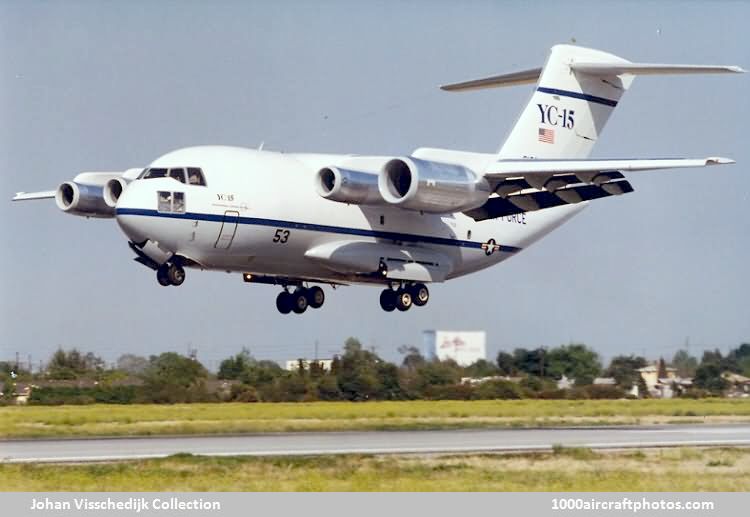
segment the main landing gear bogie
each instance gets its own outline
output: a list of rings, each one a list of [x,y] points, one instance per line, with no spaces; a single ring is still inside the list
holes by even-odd
[[[184,269],[181,265],[174,263],[165,263],[158,267],[156,274],[158,283],[162,286],[180,286],[185,280],[186,274]]]
[[[383,310],[387,312],[391,312],[397,309],[403,313],[415,305],[420,307],[426,305],[429,300],[429,291],[426,285],[419,283],[400,286],[398,289],[387,288],[380,293],[380,305]]]
[[[279,312],[283,314],[288,314],[293,311],[296,314],[302,314],[310,307],[316,309],[322,307],[325,301],[325,295],[323,290],[318,285],[310,288],[300,287],[296,288],[292,293],[285,289],[277,297],[276,302],[276,306]]]

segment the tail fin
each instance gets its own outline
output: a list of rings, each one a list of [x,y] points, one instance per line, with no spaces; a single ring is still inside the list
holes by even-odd
[[[739,67],[688,65],[661,65],[633,63],[612,54],[593,49],[569,45],[557,45],[552,48],[545,67],[444,86],[444,90],[457,91],[537,82],[534,93],[498,154],[499,159],[528,158],[587,158],[612,113],[626,90],[630,87],[635,75],[652,74],[743,72]]]

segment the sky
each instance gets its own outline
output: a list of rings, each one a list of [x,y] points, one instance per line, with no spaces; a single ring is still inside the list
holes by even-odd
[[[634,61],[741,65],[750,70],[749,2],[283,2],[0,2],[0,302],[0,359],[46,360],[59,345],[95,352],[111,362],[124,352],[145,355],[193,348],[208,367],[246,347],[258,358],[280,360],[313,356],[316,341],[320,358],[339,352],[346,337],[355,336],[389,360],[399,360],[400,345],[419,345],[425,329],[486,330],[489,357],[501,350],[584,342],[606,358],[631,353],[670,357],[687,342],[695,355],[705,348],[729,349],[749,340],[750,164],[747,125],[750,120],[750,75],[638,77],[613,115],[591,157],[730,156],[738,161],[732,166],[629,175],[635,193],[594,202],[576,218],[509,261],[470,276],[431,286],[430,305],[403,313],[384,313],[378,306],[379,289],[365,286],[328,290],[325,308],[298,316],[282,316],[275,310],[276,287],[243,284],[240,274],[190,271],[183,287],[165,289],[157,284],[153,272],[134,262],[124,236],[113,220],[89,220],[60,213],[52,200],[11,204],[14,192],[52,189],[83,171],[117,171],[144,166],[172,149],[198,144],[226,144],[288,151],[402,155],[422,146],[489,152],[497,150],[531,94],[531,85],[460,94],[441,92],[441,84],[541,66],[552,44],[573,42],[609,51]]]

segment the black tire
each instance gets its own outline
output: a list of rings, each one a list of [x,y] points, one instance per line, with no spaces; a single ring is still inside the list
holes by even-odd
[[[381,292],[380,297],[380,305],[383,310],[387,312],[392,312],[396,307],[396,292],[391,289],[386,289]]]
[[[315,286],[306,290],[307,301],[309,306],[316,309],[321,307],[325,301],[325,294],[323,290],[319,286]]]
[[[413,304],[413,299],[411,294],[408,290],[404,289],[400,290],[396,293],[396,307],[399,311],[404,312],[410,309]]]
[[[426,305],[429,300],[430,293],[426,285],[419,283],[411,286],[410,291],[414,305],[421,307],[422,306]]]
[[[185,280],[185,270],[181,266],[174,264],[169,266],[167,273],[169,279],[172,285],[176,286],[180,286]]]
[[[308,306],[308,301],[305,289],[299,288],[294,291],[291,295],[291,303],[292,311],[298,314],[304,313]]]
[[[292,309],[292,297],[287,291],[283,291],[276,297],[276,306],[278,311],[282,314],[289,314]]]
[[[158,283],[162,286],[168,286],[172,285],[168,275],[168,267],[166,264],[159,267],[156,274],[157,279]]]

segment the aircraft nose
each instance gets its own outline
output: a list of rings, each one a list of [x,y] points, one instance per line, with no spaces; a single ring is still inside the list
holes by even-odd
[[[128,238],[134,242],[142,242],[148,238],[142,223],[144,218],[138,215],[142,210],[137,204],[138,196],[137,189],[135,184],[130,184],[128,188],[124,189],[117,199],[115,207],[115,217],[119,226]]]

